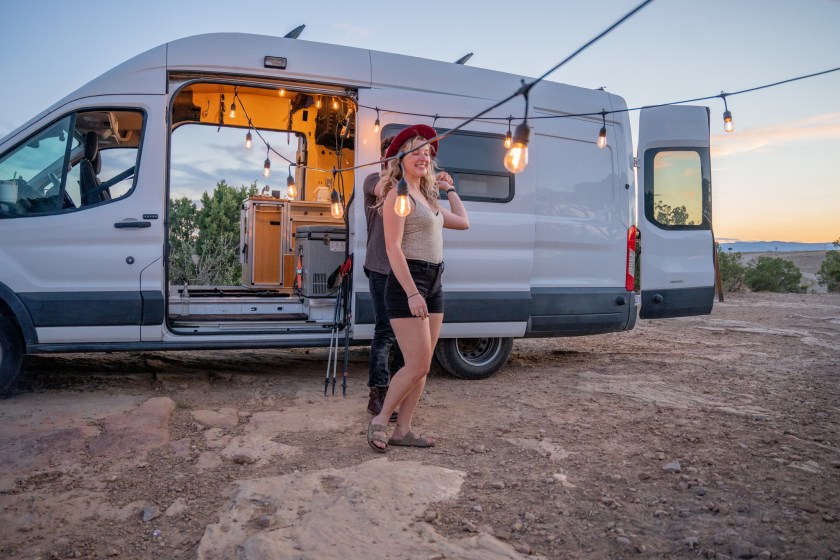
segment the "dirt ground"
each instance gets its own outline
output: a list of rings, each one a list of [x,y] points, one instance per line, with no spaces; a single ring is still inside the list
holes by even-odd
[[[347,397],[323,395],[326,350],[241,351],[44,356],[27,358],[15,395],[0,402],[0,555],[4,558],[197,558],[208,559],[527,558],[840,558],[840,294],[732,294],[707,317],[640,322],[632,332],[577,338],[517,341],[507,367],[486,381],[460,381],[433,370],[414,427],[439,439],[434,450],[391,448],[383,458],[366,445],[366,347],[352,348]]]

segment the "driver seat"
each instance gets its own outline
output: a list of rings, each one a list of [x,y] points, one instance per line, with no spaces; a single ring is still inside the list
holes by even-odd
[[[90,131],[85,135],[84,156],[80,163],[80,177],[81,205],[86,206],[91,205],[101,201],[110,200],[111,196],[108,189],[99,190],[101,182],[98,177],[98,174],[101,170],[101,159],[98,148],[98,136],[95,131]]]

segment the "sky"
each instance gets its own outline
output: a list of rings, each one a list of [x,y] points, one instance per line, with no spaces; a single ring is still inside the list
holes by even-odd
[[[638,5],[638,0],[539,0],[428,0],[400,5],[392,1],[366,0],[356,3],[321,0],[315,3],[253,0],[235,2],[146,0],[140,3],[87,0],[84,5],[56,0],[0,0],[0,15],[5,24],[0,39],[0,138],[77,88],[134,55],[169,41],[201,33],[240,32],[281,36],[300,24],[307,25],[300,39],[451,61],[473,51],[469,65],[537,77]],[[624,98],[630,108],[746,89],[840,66],[840,0],[657,0],[550,76],[549,80],[607,90]],[[727,98],[735,124],[734,133],[723,133],[721,99],[706,101],[712,112],[713,229],[718,240],[828,242],[840,236],[840,71],[835,73]],[[633,113],[630,120],[635,128],[639,114]]]

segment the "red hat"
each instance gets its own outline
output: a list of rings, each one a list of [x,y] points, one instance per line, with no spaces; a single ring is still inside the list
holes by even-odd
[[[407,141],[419,136],[429,140],[437,136],[435,129],[427,125],[421,124],[417,124],[406,128],[399,132],[394,138],[387,150],[385,156],[388,158],[395,156]],[[436,156],[438,149],[438,141],[436,140],[429,144],[432,157]]]

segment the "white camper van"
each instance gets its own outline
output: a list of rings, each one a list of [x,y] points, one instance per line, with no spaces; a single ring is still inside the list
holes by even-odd
[[[373,310],[364,271],[366,229],[360,185],[377,166],[335,172],[379,159],[380,138],[420,121],[445,131],[517,90],[523,77],[466,66],[341,46],[245,34],[212,34],[181,39],[155,48],[109,70],[0,140],[0,389],[7,389],[19,371],[24,353],[327,346],[337,328],[346,329],[352,344],[363,344],[373,333]],[[633,153],[627,112],[606,114],[607,147],[596,145],[604,112],[626,109],[624,99],[606,92],[544,81],[530,92],[530,166],[515,176],[502,166],[508,115],[522,116],[523,102],[517,98],[441,141],[439,164],[451,174],[470,215],[471,229],[445,236],[445,320],[436,356],[445,369],[463,378],[484,378],[503,366],[515,337],[577,336],[633,329],[640,303],[642,319],[709,314],[713,300],[714,252],[712,232],[708,110],[704,107],[660,107],[641,111],[637,156]],[[258,181],[233,202],[239,231],[226,231],[222,245],[209,248],[241,274],[220,281],[201,274],[214,267],[195,246],[214,221],[185,225],[178,207],[206,208],[223,176],[206,170],[252,159]],[[354,259],[346,312],[336,310],[338,295],[328,278],[349,255]],[[636,227],[641,239],[641,296],[634,292]],[[335,189],[345,213],[332,215],[330,196]],[[272,174],[263,178],[264,157]]]

